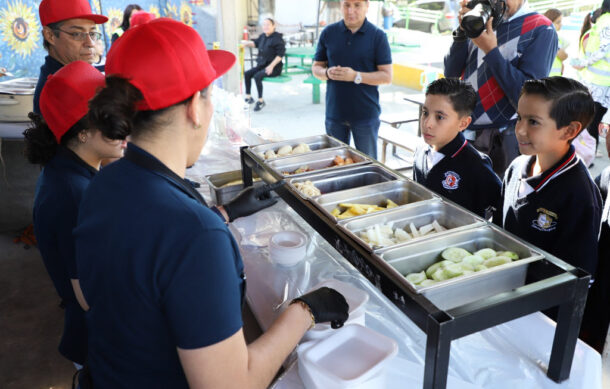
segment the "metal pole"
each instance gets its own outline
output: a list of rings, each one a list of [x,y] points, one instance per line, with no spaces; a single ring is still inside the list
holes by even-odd
[[[318,0],[317,14],[316,23],[316,30],[314,39],[314,43],[317,42],[318,38],[319,28],[320,10],[320,5],[322,0]]]

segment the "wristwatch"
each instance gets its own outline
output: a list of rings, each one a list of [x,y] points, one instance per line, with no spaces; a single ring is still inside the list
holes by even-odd
[[[354,80],[355,85],[356,84],[360,84],[362,81],[362,77],[360,72],[356,72],[356,76]]]

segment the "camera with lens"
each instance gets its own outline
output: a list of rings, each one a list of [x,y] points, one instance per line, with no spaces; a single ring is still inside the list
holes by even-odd
[[[468,38],[476,38],[483,32],[490,17],[494,17],[492,25],[494,31],[501,22],[506,11],[506,5],[505,0],[471,0],[465,6],[471,10],[463,15],[460,26],[453,33],[453,37],[455,41],[464,41]]]

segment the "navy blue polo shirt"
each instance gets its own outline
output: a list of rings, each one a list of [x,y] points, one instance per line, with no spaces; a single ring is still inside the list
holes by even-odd
[[[499,178],[493,171],[491,162],[488,156],[477,151],[464,137],[460,131],[453,140],[438,151],[445,156],[432,167],[427,166],[427,154],[428,146],[420,147],[416,150],[414,158],[413,177],[416,182],[420,183],[436,193],[458,204],[482,217],[490,217],[495,209],[499,209],[501,205],[501,192],[502,184]]]
[[[73,229],[76,225],[79,205],[84,192],[97,171],[86,163],[70,150],[60,145],[55,156],[45,165],[38,179],[34,198],[33,219],[34,230],[40,252],[47,270],[59,295],[66,306],[64,332],[59,348],[60,353],[72,361],[82,364],[86,358],[87,343],[86,326],[83,311],[78,304],[69,279],[78,279],[74,250]]]
[[[531,156],[521,156],[515,159],[508,168],[505,174],[503,189],[503,217],[502,224],[504,228],[532,244],[573,265],[582,268],[594,276],[596,272],[598,259],[598,243],[602,213],[602,198],[582,161],[577,157],[574,147],[570,146],[569,151],[556,164],[540,175],[528,177],[536,157]],[[519,192],[522,184],[527,191]]]
[[[44,64],[41,66],[38,81],[35,90],[33,100],[33,111],[38,114],[41,114],[39,103],[40,95],[49,75],[53,74],[60,70],[64,65],[49,55],[46,55]]]
[[[199,201],[187,188],[188,184],[150,154],[130,143],[123,158],[104,168],[91,183],[83,199],[75,232],[76,255],[82,290],[90,308],[86,316],[90,335],[88,359],[95,386],[103,388],[189,388],[175,348],[194,349],[215,344],[233,335],[242,327],[241,310],[243,264],[236,244],[228,229],[218,216]],[[155,168],[143,165],[142,160]]]
[[[357,33],[352,33],[345,25],[343,20],[329,25],[320,34],[315,56],[315,61],[328,62],[328,67],[338,66],[349,67],[356,71],[365,72],[375,72],[379,65],[387,65],[392,63],[390,47],[385,33],[366,19]],[[378,118],[381,112],[379,101],[378,86],[359,84],[349,82],[328,80],[326,96],[326,118],[335,121],[363,122]]]

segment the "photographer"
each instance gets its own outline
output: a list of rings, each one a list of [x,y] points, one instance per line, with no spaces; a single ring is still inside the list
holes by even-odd
[[[459,77],[470,83],[478,93],[477,105],[472,115],[472,123],[464,133],[467,139],[474,140],[473,144],[479,150],[489,155],[492,160],[494,171],[502,176],[506,168],[519,153],[514,131],[516,119],[516,109],[521,88],[526,80],[542,78],[548,75],[557,52],[558,38],[550,20],[534,11],[529,10],[526,0],[474,0],[462,1],[459,15],[460,27],[454,33],[455,39],[444,61],[444,77]],[[471,23],[464,28],[463,17],[478,3],[482,3],[473,11],[488,10],[483,19],[485,26],[479,36],[472,34]],[[466,29],[467,34],[474,37],[463,36]]]

